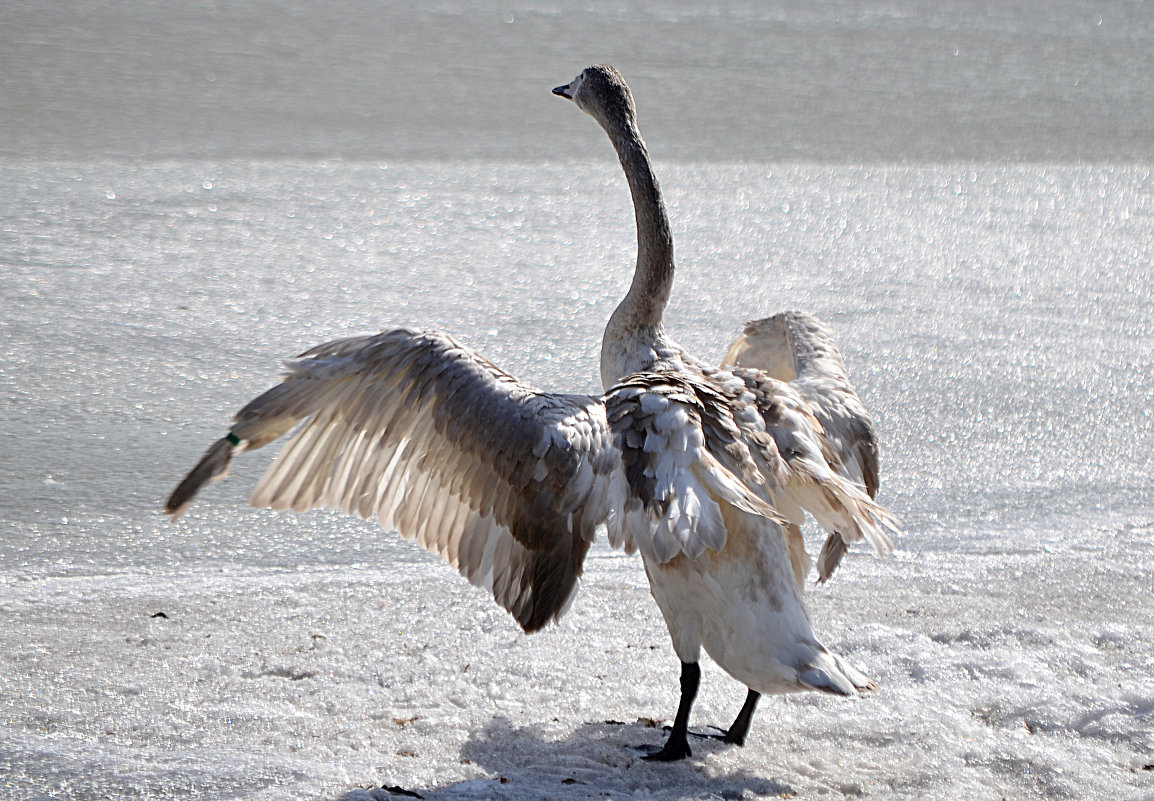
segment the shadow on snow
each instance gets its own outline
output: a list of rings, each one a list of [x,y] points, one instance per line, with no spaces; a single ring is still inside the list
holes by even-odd
[[[623,724],[610,721],[584,724],[566,738],[555,739],[531,727],[513,729],[506,720],[497,717],[481,729],[475,731],[463,748],[460,757],[487,772],[490,776],[438,787],[397,787],[385,776],[381,788],[353,790],[340,797],[339,801],[379,801],[419,797],[432,801],[455,799],[511,799],[530,798],[571,799],[637,797],[658,799],[709,798],[743,798],[751,796],[787,797],[795,792],[787,785],[737,768],[727,772],[722,765],[705,766],[706,756],[734,748],[715,740],[692,738],[693,757],[677,763],[654,763],[643,760],[638,745],[661,745],[666,733],[642,722]]]

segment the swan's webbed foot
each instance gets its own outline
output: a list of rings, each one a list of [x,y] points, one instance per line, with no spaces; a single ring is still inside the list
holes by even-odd
[[[672,733],[663,746],[659,748],[655,746],[641,746],[640,750],[646,752],[641,756],[643,760],[665,762],[677,761],[693,755],[684,731],[678,738]]]
[[[701,739],[708,739],[725,740],[728,733],[725,729],[711,725],[701,728],[688,729],[687,734],[691,737],[695,737]]]
[[[743,707],[728,730],[713,726],[704,727],[707,730],[691,729],[687,731],[689,736],[705,739],[716,739],[730,745],[743,746],[749,731],[753,715],[760,698],[761,694],[753,690],[749,690]],[[666,727],[666,731],[672,731],[672,727]]]
[[[697,662],[682,662],[680,681],[681,694],[674,724],[664,745],[658,750],[653,750],[649,747],[644,747],[640,750],[646,751],[642,758],[651,761],[677,761],[692,755],[687,736],[689,714],[699,686],[701,670]]]
[[[732,729],[720,737],[720,738],[724,743],[740,747],[744,747],[746,734],[744,733],[734,732]]]
[[[689,736],[705,739],[715,739],[731,745],[743,746],[749,731],[753,715],[761,695],[752,689],[748,691],[743,707],[727,731],[714,726],[706,727],[714,731],[690,730],[688,724],[689,711],[695,697],[700,677],[699,667],[694,663],[683,663],[681,681],[682,695],[674,725],[663,729],[668,733],[667,741],[660,749],[655,746],[641,746],[638,750],[644,752],[642,758],[653,761],[676,761],[693,755],[688,743]]]

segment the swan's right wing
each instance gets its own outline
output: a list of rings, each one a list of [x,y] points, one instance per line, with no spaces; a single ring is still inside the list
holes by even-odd
[[[829,327],[812,315],[792,310],[749,323],[730,347],[723,362],[724,366],[759,370],[780,381],[787,382],[806,403],[808,410],[819,423],[821,447],[828,462],[840,475],[865,488],[870,498],[875,498],[879,485],[877,436],[870,416],[849,380],[840,351]],[[841,561],[848,543],[862,538],[855,533],[841,530],[830,533],[818,558],[819,581],[826,581]]]
[[[252,505],[301,510],[331,506],[381,523],[440,555],[476,585],[486,588],[530,632],[563,614],[571,599],[596,527],[606,519],[610,477],[620,466],[600,398],[540,392],[510,376],[470,349],[437,332],[398,328],[376,335],[329,342],[309,351],[290,364],[284,381],[241,409],[230,434],[213,445],[168,501],[168,512],[179,514],[203,484],[224,474],[231,451],[260,448],[302,423],[269,468],[251,498]]]
[[[740,367],[760,370],[775,379],[789,383],[804,399],[822,427],[826,445],[840,461],[843,475],[864,486],[872,498],[878,491],[878,462],[877,439],[872,420],[850,381],[832,331],[818,318],[803,312],[791,311],[747,323],[743,332],[731,345],[722,364],[726,367]]]
[[[731,343],[720,365],[725,368],[740,367],[760,370],[779,381],[788,382],[797,377],[797,361],[790,329],[792,321],[802,313],[786,312],[770,317],[748,322],[739,336]]]

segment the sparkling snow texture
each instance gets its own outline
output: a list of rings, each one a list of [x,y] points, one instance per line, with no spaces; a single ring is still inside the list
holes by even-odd
[[[783,307],[808,308],[831,322],[882,435],[883,500],[906,521],[894,558],[856,547],[833,580],[808,594],[820,636],[882,685],[879,692],[852,702],[813,695],[766,699],[744,750],[702,742],[684,765],[642,763],[630,746],[663,738],[646,720],[673,716],[678,668],[637,559],[596,546],[575,606],[559,626],[529,638],[485,596],[410,543],[334,513],[276,514],[244,505],[268,453],[246,457],[176,525],[160,516],[161,499],[244,401],[276,380],[277,360],[327,338],[413,320],[457,331],[500,364],[545,386],[594,390],[598,332],[629,277],[630,232],[624,185],[608,165],[532,166],[480,163],[463,170],[421,163],[398,167],[295,165],[38,166],[8,173],[5,218],[17,218],[5,280],[3,571],[0,575],[0,758],[12,797],[363,798],[387,784],[436,798],[737,797],[1142,797],[1152,791],[1154,701],[1150,577],[1154,562],[1150,352],[1154,187],[1148,171],[1129,168],[1015,168],[665,167],[682,266],[669,324],[690,348],[717,357],[745,319]],[[745,691],[708,662],[694,722],[727,725]]]
[[[174,5],[107,2],[58,19],[35,3],[4,11],[3,81],[0,177],[0,797],[15,799],[395,799],[397,787],[431,799],[1154,798],[1154,181],[1146,142],[1152,32],[1139,11],[1087,11],[1079,4],[953,17],[913,2],[779,6],[676,4],[658,24],[628,2],[613,13],[511,10],[493,18],[466,1],[415,13],[408,49],[368,46],[387,26],[368,12],[311,19],[299,2],[220,30],[218,44]],[[405,323],[447,329],[508,370],[547,388],[595,392],[601,327],[628,284],[635,245],[627,189],[602,133],[547,91],[593,60],[616,61],[633,84],[673,220],[679,270],[667,324],[684,346],[717,360],[746,320],[791,307],[814,312],[832,326],[881,437],[881,500],[905,521],[892,558],[856,546],[829,584],[807,590],[818,635],[881,685],[857,701],[806,695],[764,699],[744,749],[694,741],[694,757],[673,766],[640,761],[634,745],[659,743],[676,707],[678,666],[638,559],[595,545],[575,604],[561,624],[529,638],[487,597],[408,541],[335,513],[277,514],[245,504],[273,449],[245,456],[174,525],[160,513],[165,496],[242,404],[277,380],[280,361],[328,339]],[[728,725],[745,691],[707,660],[692,725]],[[885,73],[897,120],[925,119],[921,130],[872,116],[877,62],[850,69],[841,56],[880,52],[915,72]],[[413,67],[366,99],[366,117],[332,111],[379,56]],[[43,103],[13,92],[64,52],[73,68]],[[247,101],[224,108],[248,64],[239,36],[273,61]],[[107,51],[84,43],[118,15],[139,15],[135,45]],[[133,47],[154,48],[173,82],[134,80]],[[144,93],[149,112],[128,117],[87,82]],[[1019,138],[1029,162],[1000,161],[990,133]],[[163,37],[219,48],[205,65]],[[303,147],[318,121],[350,138]],[[269,114],[259,129],[226,126],[252,107]],[[513,72],[508,94],[488,95],[482,77]],[[548,36],[562,21],[601,38]],[[420,84],[420,63],[439,64],[441,84]],[[774,151],[797,124],[807,147]],[[533,116],[502,104],[532,90]],[[376,154],[420,141],[420,159]],[[404,94],[430,85],[446,90],[444,101]],[[385,150],[353,155],[379,129]],[[526,124],[522,140],[504,138],[508,119]],[[308,83],[305,61],[333,81]],[[283,107],[302,85],[299,117]],[[613,40],[614,20],[638,23]]]

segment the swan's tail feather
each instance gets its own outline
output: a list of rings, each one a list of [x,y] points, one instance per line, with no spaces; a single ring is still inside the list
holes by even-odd
[[[850,680],[854,687],[859,692],[867,692],[878,691],[878,684],[872,680],[844,659],[835,654],[830,654],[843,674]]]
[[[876,684],[847,661],[823,648],[811,662],[798,666],[798,682],[808,689],[845,696],[853,696],[863,691],[871,691],[879,689]]]
[[[219,480],[226,475],[234,449],[241,444],[240,440],[231,433],[212,444],[197,464],[178,485],[167,501],[165,511],[175,519],[181,515],[203,485]]]

